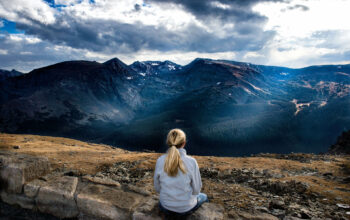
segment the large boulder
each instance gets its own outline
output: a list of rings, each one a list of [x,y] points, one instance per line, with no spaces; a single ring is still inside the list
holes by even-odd
[[[220,220],[224,219],[224,209],[221,205],[213,203],[205,203],[193,213],[185,218],[188,220]],[[157,197],[152,197],[146,202],[138,207],[133,214],[132,219],[135,220],[158,220],[162,218],[159,215],[158,203],[159,201]]]
[[[242,211],[232,211],[228,213],[230,219],[250,220],[277,220],[280,219],[276,217],[267,213],[258,212],[252,213],[250,213]]]
[[[146,202],[142,204],[138,207],[137,208],[133,214],[132,217],[133,220],[161,220],[161,218],[162,217],[158,216],[159,211],[158,208],[158,201],[159,201],[158,197],[154,196],[154,197],[149,198]]]
[[[191,215],[186,219],[190,220],[220,220],[224,219],[224,209],[221,205],[213,203],[203,203],[199,209],[198,209]]]
[[[35,203],[34,198],[31,198],[26,196],[22,194],[15,194],[9,193],[5,191],[2,191],[1,194],[1,200],[6,203],[12,205],[18,205],[22,208],[29,209],[33,209],[35,205]]]
[[[55,176],[45,181],[45,183],[38,181],[37,183],[37,187],[35,187],[35,182],[31,184],[32,186],[32,191],[27,189],[26,193],[28,196],[36,194],[35,188],[39,187],[38,194],[36,198],[36,202],[39,210],[42,212],[51,214],[60,218],[70,218],[77,217],[79,213],[75,200],[75,194],[78,182],[78,178],[70,176]]]
[[[6,151],[0,151],[0,183],[1,189],[5,190],[11,193],[21,193],[23,186],[25,183],[42,176],[50,172],[50,164],[47,158],[15,153]]]
[[[79,219],[101,219],[105,220],[120,219],[129,219],[132,212],[138,205],[143,203],[147,198],[146,196],[132,192],[123,191],[122,189],[108,186],[104,185],[96,184],[90,182],[85,185],[81,189],[78,193],[77,198],[77,204],[80,211]]]

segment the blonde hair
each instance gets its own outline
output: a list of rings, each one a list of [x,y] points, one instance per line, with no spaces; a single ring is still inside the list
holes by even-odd
[[[178,172],[178,168],[179,169],[184,173],[186,173],[186,168],[183,163],[181,159],[180,154],[178,148],[182,146],[185,142],[186,140],[186,136],[184,132],[180,129],[176,128],[169,131],[167,138],[166,143],[169,147],[165,161],[164,167],[164,171],[170,176],[176,176]]]

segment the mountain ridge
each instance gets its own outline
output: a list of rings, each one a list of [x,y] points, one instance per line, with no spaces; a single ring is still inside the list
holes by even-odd
[[[67,61],[34,70],[29,73],[0,82],[0,129],[4,131],[64,136],[100,142],[135,150],[146,148],[153,150],[160,151],[165,147],[161,138],[172,127],[182,127],[192,138],[188,141],[198,153],[206,155],[242,155],[261,152],[318,152],[325,151],[326,146],[334,142],[341,131],[349,129],[350,125],[349,117],[350,111],[343,107],[349,106],[350,82],[350,65],[328,65],[297,69],[256,65],[242,62],[198,58],[187,65],[183,66],[167,61],[153,61],[135,62],[128,66],[116,57],[103,63],[88,61]],[[213,149],[216,144],[221,147]],[[310,129],[318,132],[313,134]]]

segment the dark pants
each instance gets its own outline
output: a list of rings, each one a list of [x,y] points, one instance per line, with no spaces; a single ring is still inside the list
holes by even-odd
[[[163,213],[164,213],[167,218],[172,217],[173,217],[176,219],[183,219],[187,216],[191,214],[196,210],[205,202],[209,202],[207,195],[203,193],[199,193],[197,196],[197,202],[196,206],[192,208],[192,209],[188,211],[183,213],[179,213],[168,210],[162,206],[160,202],[159,203],[159,210]]]

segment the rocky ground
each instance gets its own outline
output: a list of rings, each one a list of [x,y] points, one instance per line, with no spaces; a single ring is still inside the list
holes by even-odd
[[[203,183],[203,192],[208,194],[210,201],[224,206],[226,219],[233,219],[350,219],[350,156],[330,155],[298,154],[281,155],[277,154],[259,154],[251,157],[227,157],[195,156],[199,164]],[[66,175],[114,184],[120,184],[130,190],[143,191],[137,193],[154,194],[153,186],[153,170],[156,160],[160,154],[152,153],[130,152],[119,149],[114,149],[108,146],[86,143],[70,139],[28,135],[18,135],[0,134],[0,150],[6,150],[37,155],[45,155],[54,166],[55,172],[62,172]],[[1,213],[8,209],[5,204],[0,204]],[[37,213],[30,213],[26,216],[35,216]],[[13,211],[13,215],[17,215],[18,211]],[[33,219],[43,219],[38,217]]]

